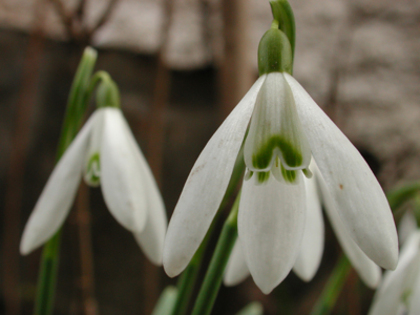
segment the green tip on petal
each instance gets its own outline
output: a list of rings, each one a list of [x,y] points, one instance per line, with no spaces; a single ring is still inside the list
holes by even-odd
[[[257,179],[258,183],[262,184],[268,181],[268,180],[270,176],[270,172],[257,172]]]
[[[287,183],[288,182],[291,183],[295,183],[297,179],[297,171],[291,170],[286,170],[281,164],[281,170],[283,177]]]
[[[288,166],[292,168],[298,167],[302,165],[303,159],[302,154],[288,141],[283,137],[279,135],[275,135],[270,138],[264,143],[260,147],[257,152],[253,154],[252,159],[253,166],[257,169],[266,169],[271,163],[274,152],[278,147],[282,155],[282,159],[284,163]]]
[[[306,169],[302,169],[302,171],[306,178],[311,179],[313,176],[313,174],[309,168],[304,168]]]

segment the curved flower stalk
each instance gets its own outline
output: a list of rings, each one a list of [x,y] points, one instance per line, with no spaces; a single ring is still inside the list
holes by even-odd
[[[258,56],[260,77],[215,133],[199,156],[187,180],[170,222],[164,247],[163,262],[166,273],[170,276],[175,276],[182,272],[199,246],[217,211],[227,187],[237,155],[244,141],[243,157],[248,171],[243,182],[238,215],[238,235],[243,249],[247,267],[256,283],[264,293],[268,293],[284,279],[293,267],[300,251],[307,218],[305,176],[310,177],[309,165],[312,157],[317,164],[330,197],[332,208],[336,210],[346,232],[362,252],[379,266],[389,269],[395,269],[398,258],[398,241],[393,217],[384,193],[369,167],[360,154],[347,138],[318,106],[296,80],[290,75],[293,61],[291,45],[288,38],[279,28],[279,21],[274,19],[271,27],[260,41]]]
[[[294,263],[293,270],[303,281],[310,281],[313,277],[318,269],[322,256],[324,245],[324,226],[321,207],[321,199],[334,231],[340,244],[353,266],[359,274],[361,278],[368,287],[374,288],[378,285],[381,278],[381,270],[358,246],[348,234],[346,228],[337,212],[326,188],[325,183],[316,166],[313,163],[310,168],[314,175],[311,179],[303,177],[306,190],[306,222],[302,240],[296,261]],[[246,263],[242,247],[238,238],[233,251],[225,273],[224,281],[225,285],[230,286],[236,285],[245,279],[250,274],[249,269]]]
[[[104,107],[96,110],[83,127],[66,151],[54,169],[25,227],[20,246],[21,253],[25,255],[42,245],[56,233],[63,223],[69,212],[83,173],[85,181],[89,186],[101,186],[105,201],[111,213],[119,223],[134,234],[135,238],[149,259],[156,264],[161,265],[163,245],[167,221],[163,202],[152,174],[138,146],[120,109],[111,107]]]
[[[373,303],[368,314],[371,315],[398,315],[402,314],[413,315],[420,314],[420,230],[415,230],[408,238],[402,247],[400,258],[397,268],[393,271],[387,271],[384,276],[383,282],[376,293],[374,297]]]

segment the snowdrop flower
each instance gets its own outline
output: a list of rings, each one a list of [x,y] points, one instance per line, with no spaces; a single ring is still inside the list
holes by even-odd
[[[156,264],[161,264],[164,238],[166,230],[166,215],[163,202],[157,186],[150,169],[138,146],[120,109],[112,107],[104,107],[96,110],[80,131],[57,164],[50,177],[25,227],[20,246],[21,253],[25,255],[42,245],[56,233],[63,223],[69,212],[83,173],[86,183],[91,186],[101,186],[105,202],[111,213],[120,224],[133,233],[136,239],[149,259]]]
[[[170,276],[176,276],[185,268],[203,239],[215,215],[227,188],[238,153],[244,141],[244,160],[248,171],[243,182],[238,217],[238,232],[246,263],[255,282],[264,293],[268,293],[285,278],[295,263],[300,250],[305,228],[306,210],[306,193],[304,176],[310,176],[308,167],[312,157],[317,164],[331,198],[331,203],[338,214],[348,235],[366,255],[378,265],[388,269],[396,268],[398,253],[398,245],[396,229],[386,197],[371,170],[358,151],[291,75],[292,57],[291,47],[287,37],[279,28],[275,20],[260,42],[258,58],[260,77],[215,133],[199,156],[187,180],[170,222],[164,247],[163,262],[166,273]]]
[[[387,271],[384,276],[383,282],[375,294],[372,306],[368,314],[371,315],[415,315],[420,314],[420,229],[411,234],[402,247],[399,263],[395,271]]]
[[[306,193],[306,222],[302,240],[296,261],[294,263],[293,270],[303,281],[310,281],[313,277],[318,269],[322,256],[324,245],[324,225],[322,216],[321,201],[324,205],[334,231],[343,250],[366,285],[371,288],[375,288],[378,285],[381,278],[381,270],[359,247],[346,232],[346,228],[334,206],[324,181],[315,164],[311,163],[310,169],[314,175],[311,179],[303,177]],[[224,281],[225,285],[230,286],[236,285],[245,279],[250,273],[246,263],[240,240],[239,238],[233,250],[227,266]]]

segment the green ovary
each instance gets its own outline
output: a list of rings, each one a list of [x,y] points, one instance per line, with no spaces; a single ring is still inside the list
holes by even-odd
[[[303,160],[302,155],[290,142],[279,135],[274,135],[268,139],[265,143],[263,143],[255,154],[253,154],[252,159],[253,166],[257,169],[266,169],[269,165],[272,159],[273,151],[275,148],[279,148],[282,154],[284,162],[290,167],[297,167],[301,165]]]

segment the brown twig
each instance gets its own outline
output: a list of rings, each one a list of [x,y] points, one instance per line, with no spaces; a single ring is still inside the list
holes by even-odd
[[[99,314],[95,295],[94,267],[93,252],[92,248],[91,223],[89,208],[89,191],[87,185],[82,184],[79,190],[76,202],[77,215],[76,220],[78,230],[80,254],[81,282],[81,289],[84,313],[86,315],[95,315]]]
[[[108,6],[101,17],[96,24],[89,32],[90,36],[91,35],[97,30],[103,26],[108,20],[112,13],[118,1],[119,0],[110,0]]]
[[[7,176],[4,216],[3,257],[3,285],[6,314],[11,315],[16,315],[20,313],[19,266],[19,244],[22,198],[23,200],[23,189],[24,175],[27,153],[27,149],[29,145],[34,108],[36,103],[37,85],[44,44],[43,24],[45,8],[44,7],[44,0],[37,1],[34,28],[30,37],[24,62],[22,84],[20,89],[19,98],[16,105],[16,113],[14,130],[11,142],[10,162]]]
[[[77,31],[75,30],[73,20],[74,22],[74,17],[72,13],[68,12],[63,3],[61,0],[49,0],[54,6],[63,23],[67,33],[70,39],[74,39],[78,37]]]
[[[249,46],[249,41],[247,29],[249,25],[248,10],[248,1],[240,0],[223,0],[222,3],[224,48],[223,58],[219,73],[219,85],[221,100],[220,116],[224,119],[243,96],[250,87],[255,79],[256,74],[249,62],[248,56]]]

